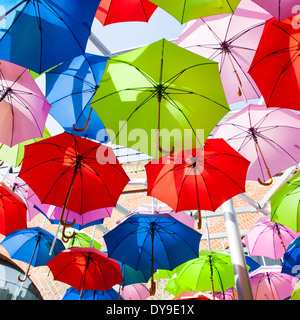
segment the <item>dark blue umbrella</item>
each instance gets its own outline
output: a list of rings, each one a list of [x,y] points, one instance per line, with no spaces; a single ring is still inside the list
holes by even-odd
[[[33,0],[1,0],[1,18],[5,18],[5,22],[1,24],[0,35],[0,59],[12,62],[34,71],[40,74],[62,62],[84,53],[95,14],[99,4],[99,0]]]
[[[296,237],[290,244],[286,250],[284,254],[282,266],[282,273],[285,273],[295,277],[297,276],[300,270],[299,268],[300,262],[300,237]]]
[[[50,250],[52,243],[54,239],[54,235],[46,230],[39,227],[31,227],[33,228],[20,229],[16,231],[12,232],[5,237],[1,244],[7,251],[12,259],[16,259],[25,262],[29,264],[27,271],[23,280],[22,281],[19,274],[19,278],[20,281],[24,282],[28,276],[29,270],[31,265],[35,267],[44,265],[52,259],[56,255],[65,249],[65,248],[61,240],[57,240],[55,244],[54,249],[51,255],[49,255]]]
[[[100,56],[86,53],[65,62],[45,73],[41,78],[45,77],[45,95],[48,101],[51,105],[51,109],[50,114],[66,131],[86,138],[90,138],[102,142],[106,142],[109,140],[102,122],[97,114],[89,105],[99,85],[106,66],[107,57]],[[102,134],[99,134],[100,130],[102,130]]]
[[[141,214],[137,213],[132,215],[105,235],[104,236],[108,252],[108,256],[124,263],[136,270],[151,270],[151,294],[153,295],[155,291],[153,276],[154,269],[163,269],[172,270],[179,265],[191,259],[198,257],[199,253],[199,245],[201,237],[200,233],[180,222],[168,214]]]
[[[100,290],[83,290],[83,294],[82,295],[81,300],[120,300],[124,300],[122,296],[121,295],[118,299],[118,292],[112,288],[110,288],[110,289],[106,291]],[[76,290],[75,288],[71,287],[66,292],[62,300],[79,300],[80,295],[80,291]]]

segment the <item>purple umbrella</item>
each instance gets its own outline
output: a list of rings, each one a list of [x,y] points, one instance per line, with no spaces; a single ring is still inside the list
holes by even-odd
[[[249,274],[249,278],[253,294],[254,300],[283,300],[290,297],[294,288],[294,285],[299,281],[297,279],[287,274],[281,273],[281,266],[262,266],[257,269]]]
[[[133,284],[122,287],[121,292],[120,291],[122,298],[123,296],[124,300],[145,300],[150,296],[150,292],[146,285],[139,283],[135,284]],[[119,289],[119,285],[113,287],[117,292]]]
[[[247,174],[246,180],[258,180],[262,184],[267,185],[272,183],[272,176],[300,162],[300,145],[299,141],[300,127],[300,119],[298,111],[280,108],[268,108],[265,106],[250,104],[217,126],[213,132],[213,138],[222,138],[244,157],[251,162]],[[268,180],[268,182],[262,182]]]
[[[175,219],[190,227],[190,228],[194,228],[195,219],[189,215],[183,212],[176,212],[171,208],[168,206],[164,204],[160,204],[153,206],[144,204],[139,206],[136,210],[132,211],[131,213],[121,220],[117,222],[119,224],[133,214],[138,213],[150,214],[152,213],[156,214],[161,213],[166,213],[170,215]]]
[[[280,21],[282,20],[290,17],[297,14],[298,12],[299,7],[295,7],[300,5],[299,0],[274,0],[270,1],[262,0],[251,0],[270,13],[275,18]]]
[[[270,216],[266,216],[259,219],[247,234],[243,240],[243,241],[248,249],[250,255],[255,256],[264,256],[276,260],[284,256],[284,254],[287,248],[292,241],[299,236],[299,234],[287,227],[282,225],[275,222],[270,222]]]
[[[0,142],[11,147],[22,142],[35,138],[43,136],[44,128],[47,117],[51,107],[40,89],[27,69],[9,62],[0,59]]]
[[[243,100],[259,98],[261,95],[254,81],[248,73],[249,68],[253,58],[263,30],[265,21],[272,17],[269,13],[264,10],[259,6],[249,0],[242,0],[236,10],[234,14],[226,14],[218,15],[202,18],[188,22],[185,27],[176,44],[200,55],[218,62],[219,64],[220,74],[226,97],[229,104]]]

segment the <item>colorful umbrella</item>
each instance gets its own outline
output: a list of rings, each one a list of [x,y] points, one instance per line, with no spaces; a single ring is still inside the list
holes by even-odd
[[[150,292],[146,285],[141,283],[135,283],[137,284],[133,284],[122,287],[120,293],[124,300],[145,300],[150,296]],[[119,290],[118,285],[115,286],[116,290]]]
[[[188,21],[207,16],[217,15],[225,13],[233,13],[241,0],[212,0],[208,1],[190,0],[189,1],[185,0],[149,0],[160,7],[169,13],[174,17],[182,24]]]
[[[164,39],[163,39],[154,43],[109,59],[106,70],[102,78],[100,86],[95,95],[91,105],[99,115],[109,133],[112,143],[136,149],[155,158],[159,157],[159,150],[164,149],[169,155],[170,149],[181,150],[204,145],[202,140],[207,138],[216,124],[229,110],[220,79],[217,63],[194,54]],[[174,141],[174,148],[170,148],[170,139],[171,135]],[[136,143],[137,136],[140,136],[140,141]],[[163,145],[169,146],[168,150]],[[158,140],[162,137],[162,143]]]
[[[130,266],[136,270],[151,270],[151,295],[155,294],[155,283],[153,279],[154,269],[167,269],[171,270],[186,261],[193,258],[198,255],[199,245],[201,234],[185,225],[167,214],[140,214],[136,213],[104,235],[104,239],[106,244],[109,257],[116,259]]]
[[[272,259],[276,260],[282,257],[290,243],[298,236],[297,233],[289,228],[275,222],[270,221],[270,216],[266,216],[259,219],[255,224],[249,231],[244,238],[243,241],[248,249],[251,256],[261,256],[268,257]]]
[[[235,286],[235,283],[233,267],[231,261],[231,256],[227,253],[221,250],[200,250],[199,257],[186,262],[177,276],[176,281],[182,286],[190,287],[195,291],[212,291],[213,298],[215,298],[215,291],[221,291],[223,292],[227,289]]]
[[[293,17],[280,21],[275,18],[269,19],[265,24],[264,30],[262,35],[254,57],[248,72],[254,80],[261,92],[267,107],[277,107],[291,109],[300,110],[298,100],[300,89],[299,83],[300,83],[299,61],[298,57],[300,37],[299,30],[293,26]]]
[[[81,300],[118,300],[118,292],[112,288],[111,288],[106,291],[102,290],[84,290],[82,296]],[[66,292],[62,299],[63,300],[79,300],[80,295],[80,291],[76,290],[77,289],[70,287]],[[119,297],[119,300],[124,300],[123,297]]]
[[[202,292],[188,291],[184,291],[186,292],[183,292],[179,295],[172,299],[173,300],[220,300],[216,297],[213,297],[210,293]]]
[[[271,213],[271,221],[276,222],[288,227],[297,232],[300,232],[300,213],[299,209],[300,191],[300,172],[298,172],[283,185],[270,197]]]
[[[227,14],[212,16],[188,22],[175,44],[202,56],[215,61],[219,63],[219,70],[226,97],[229,104],[243,100],[255,99],[262,97],[252,77],[247,73],[259,42],[264,26],[265,21],[272,16],[249,0],[242,0],[236,10],[234,14]]]
[[[81,136],[93,139],[97,139],[99,135],[97,131],[104,130],[104,126],[95,111],[88,105],[93,97],[98,87],[106,65],[107,57],[86,53],[67,61],[48,71],[40,77],[45,83],[45,95],[51,106],[50,115],[63,127],[65,131]],[[99,142],[107,142],[107,139],[103,139]]]
[[[169,279],[164,289],[166,291],[170,293],[175,297],[179,295],[184,292],[189,291],[193,290],[192,289],[188,287],[184,286],[182,286],[177,282],[177,278],[175,277],[170,279]]]
[[[300,300],[300,282],[298,282],[295,286],[293,291],[291,295],[291,300]]]
[[[105,207],[114,207],[122,191],[128,182],[129,178],[115,156],[111,148],[105,146],[69,133],[64,132],[60,134],[25,147],[25,155],[19,176],[32,188],[42,203],[51,204],[62,208],[60,219],[61,224],[65,227],[73,225],[76,221],[75,218],[71,224],[67,224],[64,220],[65,209],[70,210],[82,215],[86,212]],[[100,196],[94,196],[96,191]]]
[[[298,148],[298,136],[300,132],[300,118],[296,111],[277,108],[267,108],[266,106],[250,104],[223,122],[216,126],[212,134],[214,138],[222,138],[243,156],[251,162],[247,174],[246,180],[257,180],[264,185],[269,185],[273,181],[272,176],[296,164],[300,161],[300,148]]]
[[[8,235],[10,233],[17,230],[27,228],[27,209],[25,204],[21,197],[7,187],[5,183],[0,182],[0,233],[4,235]]]
[[[263,8],[270,13],[274,17],[279,21],[290,17],[295,15],[299,12],[294,8],[298,5],[299,5],[299,1],[297,0],[275,0],[271,1],[257,0],[251,0]]]
[[[54,238],[53,234],[39,227],[32,227],[30,228],[22,229],[12,232],[5,237],[1,244],[7,251],[12,259],[16,259],[28,263],[28,267],[24,277],[22,280],[19,273],[18,277],[19,281],[24,282],[29,275],[29,271],[31,266],[36,267],[45,265],[55,256],[65,249],[63,244],[59,239],[55,244],[53,252],[51,255],[49,253],[52,242]]]
[[[27,69],[12,63],[6,61],[0,60],[0,104],[1,108],[0,119],[0,143],[4,144],[10,147],[25,141],[35,138],[44,136],[43,135],[45,123],[51,106],[50,105],[32,77]]]
[[[67,249],[61,252],[48,262],[47,265],[50,269],[53,275],[55,280],[61,281],[70,285],[79,291],[81,291],[79,299],[82,300],[83,290],[102,290],[106,291],[114,285],[123,281],[119,264],[115,260],[108,258],[108,255],[94,248],[77,248],[73,248]]]
[[[296,237],[290,244],[287,248],[286,252],[284,253],[284,257],[282,267],[282,272],[286,274],[288,274],[298,279],[299,279],[299,274],[298,276],[300,269],[299,270],[300,258],[300,237]]]
[[[73,0],[62,1],[58,0],[35,0],[31,1],[21,0],[1,0],[2,14],[0,18],[5,20],[5,27],[0,29],[0,59],[7,60],[39,73],[39,74],[60,63],[83,53],[85,50],[88,38],[91,32],[91,27],[97,8],[99,4],[99,0],[77,0],[75,6]]]
[[[293,282],[293,277],[287,274],[281,273],[281,266],[263,266],[249,274],[249,278],[254,298],[254,300],[282,300],[286,299],[290,297],[294,287]]]
[[[64,243],[65,248],[68,249],[72,247],[93,247],[99,250],[101,250],[101,246],[102,247],[100,243],[94,239],[92,241],[92,239],[89,235],[84,232],[81,232],[75,231],[75,236]],[[69,232],[69,237],[73,231],[74,230],[67,230],[66,232],[67,236]],[[91,244],[92,242],[92,246]]]
[[[95,18],[99,20],[103,26],[115,23],[132,21],[136,21],[147,22],[151,17],[157,7],[156,5],[147,0],[101,0],[96,13]]]
[[[199,228],[201,228],[201,210],[207,210],[214,211],[227,200],[240,193],[245,192],[245,179],[249,163],[248,161],[233,149],[222,139],[207,139],[204,148],[180,152],[170,156],[165,156],[158,160],[151,160],[145,167],[147,175],[148,191],[148,195],[156,198],[167,204],[176,211],[187,210],[193,209],[198,210],[199,220]]]

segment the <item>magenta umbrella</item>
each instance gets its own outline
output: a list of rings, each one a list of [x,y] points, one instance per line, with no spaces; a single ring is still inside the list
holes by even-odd
[[[270,1],[262,0],[251,0],[270,13],[275,18],[280,21],[282,20],[290,17],[297,14],[298,12],[299,7],[295,7],[300,5],[299,0],[274,0]]]
[[[272,177],[279,172],[299,163],[300,159],[300,145],[299,141],[300,127],[300,118],[298,113],[294,110],[279,108],[268,108],[262,105],[254,105],[250,104],[223,122],[216,126],[213,132],[213,138],[222,138],[244,157],[251,162],[247,174],[246,180],[258,180],[262,184],[272,184]]]
[[[160,214],[166,213],[170,215],[175,219],[192,228],[194,228],[195,219],[189,215],[183,212],[176,212],[171,208],[168,206],[164,204],[157,204],[153,206],[151,205],[144,204],[139,206],[136,210],[132,211],[129,215],[125,217],[122,221],[131,215],[135,213],[140,213],[149,214],[153,213],[155,214],[162,213]]]
[[[276,260],[284,256],[284,254],[287,248],[292,241],[300,235],[291,229],[283,225],[270,221],[270,216],[266,216],[259,219],[246,235],[243,240],[243,241],[248,249],[251,256],[264,256]]]
[[[133,284],[122,287],[120,294],[124,299],[125,300],[145,300],[150,296],[150,292],[146,285],[139,283],[135,283],[137,284]],[[116,291],[119,291],[119,285],[117,285],[113,287]]]
[[[248,72],[263,30],[265,21],[272,17],[271,15],[259,6],[249,0],[242,0],[233,14],[226,14],[218,15],[202,18],[188,22],[176,43],[178,45],[202,56],[218,62],[220,74],[226,97],[229,104],[244,100],[259,98],[261,95],[258,88]]]
[[[250,283],[252,289],[254,300],[283,300],[290,297],[294,288],[294,285],[299,281],[295,278],[287,274],[281,273],[281,266],[263,266],[249,273],[249,277]]]
[[[28,70],[18,65],[0,59],[0,142],[11,147],[22,142],[35,138],[43,136],[44,128],[47,117],[51,107]]]

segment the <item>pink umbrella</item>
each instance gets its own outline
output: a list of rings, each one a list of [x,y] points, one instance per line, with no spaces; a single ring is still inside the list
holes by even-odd
[[[287,248],[292,241],[300,235],[291,229],[275,222],[270,222],[270,216],[266,216],[259,219],[243,239],[243,243],[244,242],[249,251],[250,255],[255,256],[264,256],[276,260],[284,256],[284,254]]]
[[[28,70],[22,67],[0,59],[0,104],[1,108],[0,117],[0,142],[11,147],[19,143],[35,138],[43,136],[45,122],[51,107]]]
[[[280,108],[268,108],[265,106],[250,104],[220,124],[213,130],[213,138],[222,138],[243,156],[251,162],[247,174],[246,180],[258,180],[262,184],[272,184],[272,176],[300,162],[300,145],[299,141],[300,127],[300,118],[297,111]],[[262,181],[270,180],[265,183]]]
[[[294,288],[294,285],[299,281],[297,279],[287,274],[281,273],[281,266],[262,266],[255,270],[249,274],[249,278],[253,294],[254,300],[283,300],[290,297]]]
[[[133,284],[122,287],[121,291],[121,295],[124,299],[125,300],[145,300],[150,296],[150,292],[146,285],[139,283],[135,283],[137,284]],[[119,292],[119,285],[115,285],[113,288],[117,291]]]
[[[219,64],[220,74],[226,97],[229,104],[243,100],[260,98],[261,94],[251,76],[247,73],[253,58],[263,30],[265,21],[272,17],[271,15],[259,6],[249,0],[242,0],[233,14],[226,14],[218,15],[202,18],[188,22],[185,27],[176,44],[200,55],[218,62]]]
[[[280,21],[282,20],[290,17],[297,14],[298,12],[299,7],[295,7],[300,5],[299,0],[274,0],[270,1],[262,0],[251,0],[270,13],[275,18]]]
[[[135,213],[141,213],[148,214],[155,213],[153,214],[162,213],[167,213],[170,215],[175,219],[183,223],[191,228],[194,228],[195,219],[189,215],[183,212],[176,212],[171,208],[168,206],[164,204],[158,204],[154,206],[144,204],[139,206],[136,210],[132,211],[131,215]],[[129,215],[127,217],[122,220],[126,219]]]
[[[230,288],[221,293],[221,291],[215,292],[215,296],[220,300],[238,300],[238,298],[237,293],[235,288]]]

